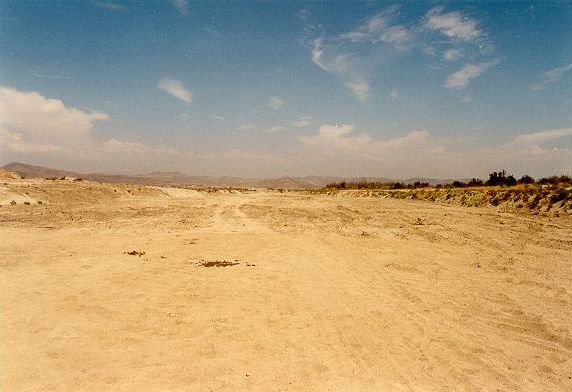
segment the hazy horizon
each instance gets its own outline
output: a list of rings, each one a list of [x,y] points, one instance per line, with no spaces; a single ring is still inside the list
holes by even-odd
[[[0,163],[16,161],[71,171],[132,174],[174,170],[190,175],[251,177],[313,176],[412,178],[485,178],[489,172],[504,169],[516,176],[527,174],[537,177],[572,173],[572,3],[550,2],[330,2],[191,2],[183,0],[142,2],[119,1],[35,2],[3,1],[0,5]]]

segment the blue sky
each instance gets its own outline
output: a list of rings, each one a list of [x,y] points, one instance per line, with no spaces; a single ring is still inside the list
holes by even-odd
[[[5,1],[0,1],[0,162],[17,160],[78,170],[133,173],[154,170],[177,170],[191,174],[255,176],[299,175],[473,177],[503,168],[518,175],[528,173],[536,176],[572,173],[572,2],[408,2],[316,2],[118,1]]]

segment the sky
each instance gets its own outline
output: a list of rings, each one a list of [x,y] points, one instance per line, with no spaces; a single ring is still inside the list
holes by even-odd
[[[132,1],[128,0],[40,1],[0,0],[0,164],[16,161],[78,171],[134,174],[155,171],[178,171],[193,175],[225,175],[247,177],[303,176],[307,175],[454,178],[486,177],[489,172],[504,169],[516,175],[542,176],[572,174],[572,1],[453,1],[399,2],[369,1],[194,1],[176,0]]]

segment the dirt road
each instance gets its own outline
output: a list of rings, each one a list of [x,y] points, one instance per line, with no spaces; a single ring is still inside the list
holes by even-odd
[[[0,207],[1,335],[1,389],[7,391],[396,391],[523,390],[572,391],[572,218],[549,218],[499,213],[495,209],[442,206],[423,201],[315,196],[292,192],[204,193],[184,190],[84,184],[38,185],[26,188],[29,200],[44,199],[44,203]],[[4,189],[5,198],[25,192],[15,184]],[[205,267],[204,262],[227,262],[232,265]]]

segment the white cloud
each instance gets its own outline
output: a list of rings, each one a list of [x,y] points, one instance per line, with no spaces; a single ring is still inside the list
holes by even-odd
[[[272,96],[271,98],[270,96],[268,103],[265,105],[275,110],[277,110],[284,106],[285,105],[285,101],[278,97],[274,96]]]
[[[408,29],[401,25],[395,25],[397,26],[392,26],[388,28],[382,33],[380,37],[381,41],[398,45],[404,44],[410,41],[413,37],[411,33]]]
[[[225,118],[221,116],[215,115],[210,115],[211,118],[218,120],[225,120]]]
[[[318,134],[311,136],[302,136],[297,139],[307,146],[316,147],[320,150],[325,151],[333,151],[339,153],[353,154],[375,160],[384,160],[390,155],[394,155],[397,150],[403,152],[404,149],[414,147],[423,146],[429,136],[429,132],[425,131],[412,131],[403,136],[385,140],[377,140],[365,134],[354,134],[354,125],[350,124],[335,125],[329,124],[324,124],[319,129]]]
[[[369,83],[363,80],[357,80],[345,82],[345,86],[352,91],[355,96],[359,101],[363,102],[367,101],[369,97],[370,87]]]
[[[488,146],[472,151],[468,160],[469,167],[477,168],[482,167],[489,171],[503,167],[521,174],[530,174],[534,176],[541,176],[557,174],[568,174],[572,172],[572,148],[546,145],[550,142],[572,136],[572,128],[562,128],[535,132],[516,136],[499,146]]]
[[[188,104],[192,104],[193,96],[190,90],[186,89],[180,81],[172,79],[164,78],[158,82],[158,88],[167,92],[176,98]]]
[[[109,154],[114,154],[113,159],[120,158],[126,154],[147,154],[152,153],[157,155],[174,156],[180,154],[175,150],[170,148],[149,146],[138,142],[133,142],[110,138],[103,143],[99,142],[92,135],[95,123],[111,119],[107,114],[95,111],[89,111],[65,105],[60,99],[47,98],[36,92],[24,92],[8,87],[0,87],[0,152],[5,155],[22,159],[34,158],[40,154],[51,158],[58,157],[66,161],[75,162],[90,160],[94,162],[98,160],[110,158]]]
[[[345,139],[344,135],[350,134],[354,129],[354,125],[350,124],[334,125],[336,124],[325,124],[320,127],[317,135],[311,136],[302,136],[298,138],[303,144],[314,146],[325,143],[329,144],[347,146],[349,140],[349,144],[358,140],[368,141],[370,140],[367,136],[361,139],[351,138]]]
[[[389,93],[390,98],[395,99],[397,99],[399,96],[399,91],[395,88],[391,90],[390,95]]]
[[[12,133],[0,127],[0,150],[5,149],[20,153],[28,153],[41,154],[59,152],[63,151],[62,147],[54,145],[50,143],[44,143],[26,142],[20,133]]]
[[[425,27],[429,29],[438,31],[450,38],[462,41],[470,41],[478,39],[483,36],[483,32],[478,27],[477,21],[462,14],[456,11],[447,13],[443,13],[443,7],[435,7],[426,14]]]
[[[96,122],[111,119],[107,114],[95,111],[87,111],[73,107],[66,106],[61,100],[47,98],[36,92],[24,92],[8,87],[0,87],[0,126],[3,130],[3,144],[14,150],[22,151],[26,150],[30,151],[34,150],[46,152],[69,148],[76,145],[86,143],[89,139],[89,134]]]
[[[543,89],[550,84],[552,84],[560,80],[562,76],[572,70],[572,63],[566,65],[560,66],[544,72],[542,74],[542,79],[540,82],[530,86],[530,91],[538,91]]]
[[[175,8],[182,14],[184,15],[188,15],[189,14],[188,7],[188,0],[170,0],[170,1]]]
[[[463,51],[460,49],[449,49],[444,52],[443,57],[448,61],[456,61],[462,58],[464,55]]]
[[[292,122],[291,125],[297,128],[302,128],[308,126],[310,123],[310,117],[308,116],[304,116],[302,117],[301,117],[297,120]]]
[[[444,84],[445,87],[450,89],[461,90],[465,89],[468,85],[470,81],[478,77],[485,71],[490,67],[498,63],[498,61],[492,61],[488,62],[480,63],[473,64],[469,63],[464,66],[458,71],[450,75],[446,80]]]

